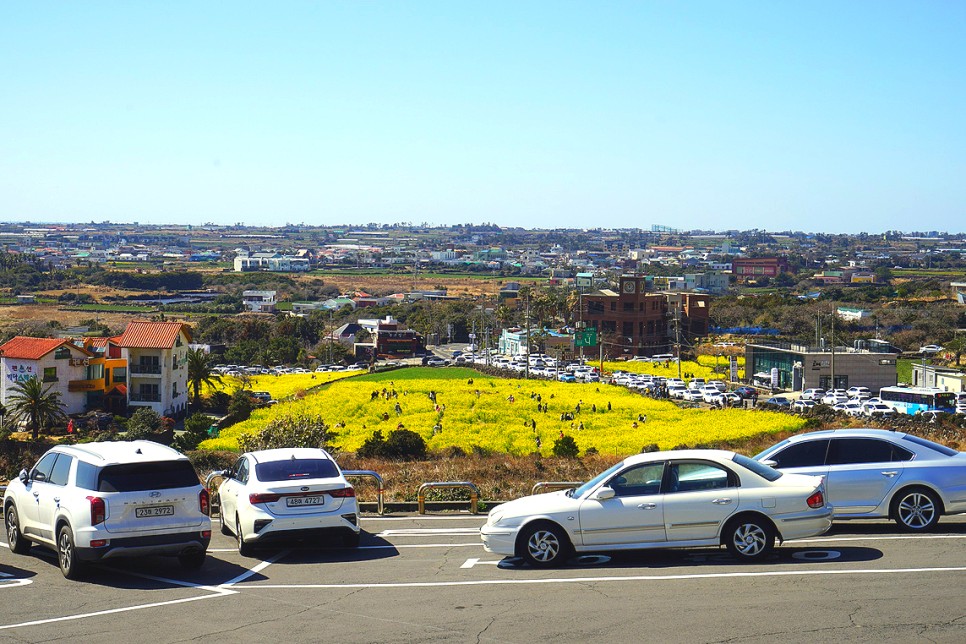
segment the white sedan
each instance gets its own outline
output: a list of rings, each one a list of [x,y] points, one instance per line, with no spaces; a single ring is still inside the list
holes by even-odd
[[[316,540],[329,536],[341,537],[342,544],[351,547],[359,545],[360,529],[355,492],[329,453],[322,449],[304,448],[285,448],[243,453],[230,469],[220,473],[224,479],[219,489],[221,530],[225,534],[235,534],[240,554],[247,557],[255,545],[289,539]]]
[[[741,561],[759,561],[773,549],[775,541],[821,536],[831,525],[832,509],[826,503],[822,477],[783,475],[744,456],[721,450],[685,450],[640,454],[625,459],[576,489],[525,497],[502,504],[491,510],[480,535],[486,551],[521,558],[537,568],[563,565],[572,553],[677,547],[725,547]]]

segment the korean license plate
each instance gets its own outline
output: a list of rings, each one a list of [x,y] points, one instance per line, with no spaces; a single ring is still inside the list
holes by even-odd
[[[174,505],[164,505],[162,506],[158,506],[140,507],[135,509],[135,514],[136,518],[148,518],[168,516],[174,516]]]
[[[293,507],[315,505],[324,505],[324,498],[321,494],[316,496],[286,497],[286,505],[289,507]]]

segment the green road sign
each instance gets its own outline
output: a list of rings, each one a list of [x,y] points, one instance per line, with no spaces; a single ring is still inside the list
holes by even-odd
[[[575,331],[574,347],[593,347],[598,345],[597,337],[597,328],[588,328],[586,329]]]

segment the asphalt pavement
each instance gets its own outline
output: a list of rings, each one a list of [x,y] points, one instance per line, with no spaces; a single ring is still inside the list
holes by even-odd
[[[87,641],[109,637],[118,642],[148,638],[155,642],[268,640],[362,642],[562,642],[621,641],[641,642],[908,641],[966,642],[966,516],[945,518],[937,532],[926,535],[901,535],[886,521],[840,523],[825,537],[783,544],[766,563],[742,565],[719,549],[670,550],[577,557],[561,570],[538,570],[482,551],[477,533],[484,516],[462,515],[364,517],[362,546],[356,550],[288,548],[262,551],[252,558],[240,557],[231,538],[215,533],[207,563],[198,573],[183,572],[172,559],[149,558],[94,567],[85,581],[71,582],[62,578],[52,553],[36,547],[24,557],[0,547],[0,642]]]

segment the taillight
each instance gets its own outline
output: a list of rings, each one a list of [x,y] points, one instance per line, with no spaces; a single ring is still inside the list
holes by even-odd
[[[206,489],[202,489],[199,493],[199,505],[201,513],[207,516],[210,515],[210,503],[209,494]]]
[[[90,504],[90,511],[91,525],[94,526],[105,522],[106,518],[106,504],[102,498],[94,496],[88,496],[87,498]]]
[[[277,502],[280,498],[280,494],[262,493],[254,493],[249,495],[249,502],[254,505],[256,504]]]
[[[344,488],[331,490],[326,491],[326,493],[335,498],[355,498],[355,491],[353,487],[348,487]]]
[[[824,506],[824,494],[820,491],[816,491],[806,499],[807,505],[811,508],[820,508]]]

